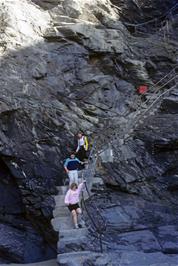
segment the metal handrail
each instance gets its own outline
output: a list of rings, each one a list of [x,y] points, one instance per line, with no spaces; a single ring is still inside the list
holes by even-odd
[[[151,108],[152,108],[155,103],[157,103],[160,98],[172,90],[176,88],[174,87],[177,85],[175,85],[173,86],[160,94],[161,95],[157,95],[159,96],[152,102],[151,103],[148,107],[141,115],[139,118],[139,119],[145,115],[150,109]],[[173,80],[176,80],[174,79],[178,77],[177,74]]]
[[[136,119],[136,121],[132,121],[137,123],[140,118],[144,117],[144,116],[150,109],[164,94],[165,96],[165,92],[162,92],[162,93],[158,95],[156,99],[154,97],[159,90],[162,89],[177,78],[177,75],[174,76],[174,77],[168,80],[165,84],[160,87],[157,88],[155,92],[156,93],[153,93],[151,98],[147,99],[143,104],[144,104],[144,106],[142,105],[138,108],[136,112],[140,112],[145,105],[146,104],[148,103],[149,105],[145,111],[144,109],[144,112],[140,114],[139,113]],[[173,89],[176,86],[172,86],[172,87],[166,90],[166,92],[167,92]]]
[[[96,235],[95,236],[98,240],[99,238],[100,247],[100,251],[102,254],[103,250],[103,246],[102,237],[104,233],[106,230],[106,222],[101,214],[101,213],[98,207],[93,203],[91,204],[90,202],[90,206],[92,205],[96,212],[95,215],[96,213],[95,220],[93,217],[85,202],[84,195],[83,191],[82,194],[82,199],[81,203],[86,212],[86,213],[92,224]],[[91,150],[90,149],[89,160],[89,164],[88,169],[84,170],[87,172],[88,172],[90,180],[94,177],[94,173],[95,171],[97,158],[93,158],[97,152],[98,136],[96,136]],[[89,198],[91,196],[90,190],[87,184],[87,182],[85,182],[85,188]],[[90,175],[90,171],[93,172],[93,176]],[[98,222],[99,218],[102,222],[98,224]],[[90,163],[90,159],[95,161]],[[100,132],[100,130],[98,133],[99,136]],[[97,215],[97,220],[96,218]]]
[[[106,230],[106,222],[102,215],[101,214],[99,209],[93,202],[93,205],[96,210],[98,214],[98,217],[99,215],[103,223],[103,227],[105,227],[101,230]],[[89,196],[91,196],[89,192],[89,190],[86,183],[85,182],[85,187],[87,192]]]
[[[172,81],[178,76],[175,73],[175,71],[178,67],[178,65],[176,65],[170,72],[163,77],[157,82],[149,88],[150,90],[154,88],[155,89],[154,91],[150,93],[151,97],[147,99],[143,102],[144,105],[148,103],[153,99],[154,99],[154,96],[158,94],[157,93]],[[140,106],[136,111],[136,112],[140,111],[140,110],[143,106],[142,107],[142,102]],[[169,77],[173,72],[174,74],[174,76],[169,78]],[[162,84],[159,84],[165,80],[167,81]]]
[[[167,81],[168,77],[173,73],[174,73],[178,66],[176,65],[172,70],[158,81],[155,85],[156,86],[157,85],[160,84],[161,85],[158,86],[150,99],[148,99],[143,103],[144,105],[141,104],[139,108],[135,111],[135,116],[130,118],[130,119],[128,122],[128,126],[126,126],[124,131],[117,132],[117,134],[121,134],[122,136],[123,141],[125,141],[130,138],[134,131],[143,120],[144,117],[145,119],[145,114],[149,112],[152,107],[166,94],[168,93],[175,88],[176,85],[175,85],[158,95],[157,92],[164,88],[169,84],[177,79],[178,75],[176,74]],[[143,113],[140,113],[143,107],[147,107],[145,105],[147,103],[149,104],[146,109]],[[102,152],[106,150],[109,147],[107,146],[106,148],[102,149]],[[166,81],[163,85],[159,83],[162,83],[165,79]],[[112,144],[116,143],[116,139],[115,141],[112,141]],[[113,132],[113,136],[115,134],[114,130]],[[157,96],[155,100],[154,96]],[[128,132],[131,130],[132,130],[132,132]],[[117,130],[119,131],[118,127]],[[153,86],[152,86],[153,88],[155,87]]]
[[[103,253],[103,249],[102,236],[102,232],[101,234],[99,230],[98,232],[98,229],[92,216],[88,210],[87,206],[86,208],[85,200],[82,199],[82,202],[85,210],[87,214],[90,219],[90,220],[95,228],[95,232],[97,233],[97,236],[95,236],[95,239],[99,239],[100,245],[100,252]]]
[[[149,112],[154,105],[166,94],[170,92],[171,90],[175,89],[176,85],[173,86],[162,93],[154,100],[144,112],[140,115],[138,115],[137,119],[135,121],[131,121],[134,122],[135,126],[133,124],[132,128],[132,132],[124,137],[124,141],[125,141],[130,138],[131,135],[133,135],[133,131],[136,130],[136,129],[141,122],[143,122],[143,119],[141,118],[144,118],[145,114]]]
[[[153,106],[154,104],[158,102],[158,100],[162,98],[162,96],[163,96],[168,93],[172,90],[175,89],[176,85],[173,86],[165,91],[154,100],[156,101],[153,101],[149,107],[150,108],[147,108],[143,114],[142,113],[140,117],[139,115],[135,121],[134,120],[135,126],[132,127],[132,131],[131,133],[124,136],[123,140],[125,141],[129,139],[133,134],[133,133],[141,122],[142,122],[144,121],[140,119],[145,116],[146,113],[150,111],[150,110]],[[113,141],[112,143],[114,143]]]
[[[92,224],[94,228],[95,234],[95,239],[96,237],[99,241],[100,245],[100,251],[102,254],[103,250],[103,244],[102,237],[107,228],[107,224],[100,212],[100,211],[93,203],[91,204],[90,202],[90,206],[92,205],[96,211],[94,218],[93,215],[88,208],[86,203],[85,202],[84,196],[82,192],[82,199],[81,204],[83,205],[83,209],[85,209],[86,213]],[[102,221],[103,222],[99,223],[98,222],[100,218]]]

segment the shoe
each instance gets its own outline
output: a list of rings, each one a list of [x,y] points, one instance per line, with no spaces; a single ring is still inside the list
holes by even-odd
[[[80,228],[79,227],[78,223],[77,225],[76,223],[74,227],[76,228],[74,229],[76,229]]]
[[[82,225],[80,224],[78,224],[78,228],[82,228]]]

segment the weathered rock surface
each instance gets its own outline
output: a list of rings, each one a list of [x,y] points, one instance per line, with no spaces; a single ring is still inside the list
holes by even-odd
[[[29,241],[30,248],[26,249],[21,248],[15,252],[14,245],[10,246],[8,241],[0,244],[0,251],[2,255],[2,260],[18,262],[39,260],[56,256],[55,251],[51,250],[50,246],[56,247],[57,238],[50,225],[54,203],[52,195],[56,193],[56,185],[63,183],[64,176],[62,163],[70,147],[74,147],[74,136],[78,129],[83,130],[90,135],[95,134],[101,128],[105,128],[105,121],[109,120],[112,129],[127,124],[128,116],[134,112],[140,100],[136,92],[137,86],[143,83],[152,84],[157,81],[175,65],[177,49],[176,44],[177,16],[170,24],[172,29],[169,33],[169,40],[162,35],[155,33],[149,36],[134,37],[122,22],[126,21],[141,22],[143,15],[149,18],[159,15],[176,2],[167,0],[157,14],[160,1],[155,5],[154,1],[138,1],[121,1],[120,8],[124,5],[123,14],[107,0],[84,1],[30,0],[18,1],[0,0],[0,83],[1,87],[0,110],[0,157],[2,161],[0,169],[0,173],[4,173],[0,183],[0,189],[4,194],[1,207],[2,213],[1,221],[3,227],[8,223],[9,233],[6,226],[7,236],[17,226],[17,234],[14,234],[14,244],[22,237],[21,243],[27,242],[25,232],[34,238],[31,231],[35,230],[35,247],[33,241]],[[136,133],[134,140],[130,140],[124,146],[116,145],[115,154],[115,160],[113,164],[103,165],[103,173],[106,183],[110,183],[122,190],[131,193],[137,193],[146,200],[168,197],[169,201],[168,207],[174,209],[177,189],[177,150],[171,148],[177,140],[176,132],[177,128],[177,97],[174,93],[170,99],[164,99],[159,114],[147,121],[145,127],[140,127]],[[175,250],[175,243],[168,244],[164,243],[164,234],[159,230],[161,245],[154,233],[146,230],[140,234],[132,234],[128,236],[127,246],[131,245],[134,238],[138,244],[134,250],[141,246],[143,250],[158,251],[164,246],[166,250]],[[132,12],[133,5],[139,6],[138,12],[126,19]],[[168,226],[175,225],[170,223],[172,216],[168,214]],[[138,240],[145,235],[147,240],[143,243]],[[24,229],[19,233],[21,222]],[[105,135],[111,134],[107,128]],[[126,239],[123,235],[122,247]],[[146,247],[147,241],[153,243]],[[161,143],[165,140],[168,147]],[[115,223],[115,217],[109,223]],[[8,197],[11,204],[6,203]],[[42,244],[41,235],[45,244]],[[39,246],[44,248],[43,253]],[[116,223],[114,231],[118,228]],[[148,10],[153,11],[148,14]],[[14,197],[9,196],[14,193]]]
[[[115,0],[111,0],[112,3],[119,7],[122,21],[126,21],[132,23],[142,23],[147,21],[151,19],[162,17],[164,18],[164,14],[165,14],[176,4],[177,4],[176,0],[166,0],[163,2],[159,0],[155,2],[151,1],[145,1],[139,0],[137,1],[133,0],[119,1]],[[131,9],[134,12],[130,12]]]
[[[89,201],[88,207],[91,213],[94,203],[99,208],[104,219],[107,225],[106,230],[103,234],[103,247],[105,255],[112,265],[122,265],[120,266],[131,265],[150,265],[148,266],[155,265],[176,265],[177,255],[178,254],[177,247],[178,242],[177,237],[178,228],[177,225],[177,212],[178,206],[170,203],[169,199],[156,199],[145,200],[141,197],[136,195],[129,195],[128,193],[118,192],[113,193],[109,188],[107,192],[100,191],[98,195],[93,196],[93,199]],[[115,264],[116,258],[108,253],[112,252],[117,253],[117,263]],[[100,242],[95,240],[95,250],[98,250]],[[95,221],[98,219],[96,214]],[[95,234],[93,234],[93,239],[95,238]]]

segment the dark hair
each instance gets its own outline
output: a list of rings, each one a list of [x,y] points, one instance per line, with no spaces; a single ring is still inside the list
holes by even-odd
[[[74,151],[70,151],[70,155],[76,155],[76,152]]]
[[[78,188],[78,185],[76,183],[72,183],[70,186],[70,189],[73,189],[74,187]]]

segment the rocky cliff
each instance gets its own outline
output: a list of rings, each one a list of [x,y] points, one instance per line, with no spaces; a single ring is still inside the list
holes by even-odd
[[[70,148],[74,146],[74,136],[79,129],[87,133],[91,140],[107,122],[115,129],[122,127],[123,119],[127,123],[127,118],[138,106],[140,99],[137,93],[137,87],[145,83],[151,86],[172,69],[176,65],[177,47],[176,32],[178,24],[176,10],[167,16],[166,13],[177,1],[164,1],[164,6],[160,0],[155,6],[155,1],[120,1],[96,0],[90,1],[26,0],[20,1],[0,0],[0,83],[1,87],[0,110],[0,143],[1,177],[0,186],[2,199],[0,204],[1,210],[1,217],[2,237],[0,241],[0,252],[2,260],[20,262],[38,261],[47,258],[55,257],[56,236],[50,225],[50,221],[54,204],[51,196],[56,193],[56,185],[62,183],[65,176],[63,172],[62,162]],[[114,163],[102,164],[102,172],[105,182],[124,192],[137,194],[140,200],[162,200],[165,196],[168,200],[168,206],[176,211],[177,172],[178,166],[176,158],[177,154],[177,92],[175,89],[171,96],[164,99],[160,109],[154,117],[150,117],[134,132],[134,137],[121,147],[118,135],[114,146],[115,152]],[[142,33],[136,32],[127,23],[139,23],[155,17],[160,17],[156,30],[154,25],[147,25],[142,27]],[[109,190],[108,194],[119,202],[118,193]],[[165,18],[169,20],[168,31],[164,23]],[[157,207],[159,213],[163,203]],[[115,218],[111,215],[112,219],[111,224],[115,222]],[[15,248],[18,242],[19,250]],[[106,135],[112,132],[106,131]],[[172,221],[171,215],[168,220]]]

